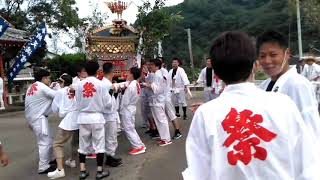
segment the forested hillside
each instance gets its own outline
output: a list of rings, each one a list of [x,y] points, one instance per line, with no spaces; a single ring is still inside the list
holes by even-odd
[[[186,28],[191,28],[192,32],[193,50],[195,61],[195,66],[198,68],[202,67],[204,63],[203,59],[208,55],[208,50],[213,39],[219,34],[224,31],[233,30],[239,30],[244,31],[253,36],[257,35],[268,29],[274,29],[282,32],[290,37],[290,45],[294,52],[297,53],[297,39],[296,16],[294,6],[290,6],[287,0],[185,0],[185,2],[173,7],[169,7],[163,10],[171,12],[179,12],[185,18],[175,28],[171,30],[170,36],[165,39],[164,46],[165,57],[168,61],[173,57],[179,57],[183,59],[186,67],[190,65],[188,50]],[[320,47],[320,44],[318,40],[320,36],[318,32],[306,25],[304,20],[302,24],[303,30],[303,40],[305,52],[309,50],[309,46]]]

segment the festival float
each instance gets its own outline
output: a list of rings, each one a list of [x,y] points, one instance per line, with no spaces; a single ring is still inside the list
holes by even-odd
[[[139,37],[138,32],[123,19],[122,18],[122,13],[128,8],[129,4],[125,2],[121,1],[114,1],[110,2],[106,2],[106,4],[113,14],[117,14],[118,18],[112,21],[112,24],[106,26],[95,30],[87,37],[87,53],[88,59],[93,59],[98,61],[101,66],[107,62],[111,62],[114,66],[114,72],[115,76],[121,79],[126,79],[126,75],[130,67],[137,66],[136,55],[136,50],[137,42]]]

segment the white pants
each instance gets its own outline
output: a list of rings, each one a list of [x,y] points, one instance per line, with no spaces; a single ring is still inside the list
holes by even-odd
[[[50,167],[49,162],[53,160],[54,160],[53,147],[53,136],[49,127],[42,127],[45,125],[49,125],[47,124],[42,124],[42,120],[41,118],[34,121],[32,121],[32,123],[30,125],[34,133],[35,133],[38,147],[39,159],[38,168],[38,172],[42,172]],[[44,134],[42,130],[42,128],[46,128],[48,129],[48,133]],[[41,117],[44,118],[46,117]]]
[[[101,153],[105,153],[105,125],[103,124],[80,124],[79,129],[79,148],[78,152],[86,155],[94,153],[97,154]]]
[[[185,91],[181,91],[178,93],[173,93],[172,96],[172,101],[175,107],[181,106],[183,107],[187,107],[186,95]]]
[[[4,108],[5,107],[3,97],[4,99],[3,94],[4,93],[0,93],[0,108]]]
[[[163,106],[152,106],[151,109],[153,117],[155,121],[155,123],[157,127],[161,140],[167,141],[171,141],[171,137],[170,136],[168,120],[165,113],[165,107]]]
[[[208,102],[218,97],[219,95],[213,93],[212,89],[210,90],[204,90],[204,96],[205,102]]]
[[[118,146],[117,135],[117,121],[107,121],[105,125],[105,144],[106,154],[110,156],[115,156],[115,153]]]
[[[167,100],[165,103],[165,112],[170,121],[173,121],[178,118],[177,117],[175,114],[176,112],[175,113],[175,108],[172,103],[171,100]]]
[[[130,143],[133,148],[140,148],[144,146],[145,146],[141,140],[135,128],[135,115],[133,115],[130,113],[126,113],[124,114],[120,114],[121,123],[123,128]]]

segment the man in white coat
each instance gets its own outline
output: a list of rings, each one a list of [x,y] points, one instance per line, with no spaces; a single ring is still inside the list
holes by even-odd
[[[318,109],[318,104],[316,98],[314,89],[312,84],[304,77],[297,73],[296,67],[290,68],[289,63],[291,55],[290,49],[288,47],[288,43],[287,39],[281,33],[274,31],[269,31],[260,35],[257,39],[257,49],[259,53],[258,60],[264,71],[270,78],[264,81],[260,86],[263,90],[277,92],[285,94],[289,96],[296,104],[309,130],[313,135],[315,137],[320,137],[320,119]]]
[[[204,87],[204,94],[205,102],[207,102],[218,97],[222,91],[223,89],[223,82],[216,76],[212,67],[212,60],[209,58],[207,58],[207,66],[203,69],[201,71],[198,79],[196,83],[198,84],[202,84]]]
[[[190,83],[188,79],[187,75],[182,67],[180,67],[181,63],[181,62],[178,58],[174,58],[172,62],[172,67],[174,68],[169,71],[169,78],[168,80],[171,87],[172,96],[172,100],[175,107],[177,117],[180,117],[179,108],[179,106],[182,106],[183,110],[183,119],[187,120],[187,116],[186,112],[187,108],[187,104],[186,97],[187,87]]]
[[[141,91],[141,114],[144,121],[148,126],[148,131],[147,131],[144,133],[149,134],[152,138],[157,138],[159,137],[152,114],[150,104],[149,106],[149,101],[150,97],[152,94],[152,90],[148,88],[143,88],[145,87],[141,86],[142,90]],[[142,64],[142,72],[140,80],[143,83],[151,83],[153,79],[154,73],[151,72],[150,63],[148,62],[145,63],[147,64]]]
[[[104,114],[104,117],[106,122],[105,126],[106,154],[106,159],[105,164],[112,167],[117,167],[122,165],[122,159],[120,158],[115,157],[117,146],[118,148],[117,132],[118,128],[117,126],[117,122],[120,117],[119,116],[117,104],[115,96],[112,89],[113,69],[113,64],[111,63],[105,63],[103,66],[104,78],[103,76],[102,82],[106,84],[108,86],[108,90],[111,96],[112,104],[112,108],[107,110]]]
[[[272,180],[270,179],[285,180],[301,179],[315,180],[319,179],[320,174],[319,169],[320,165],[319,154],[314,144],[314,140],[310,134],[296,106],[292,100],[285,95],[273,93],[268,93],[258,88],[252,83],[248,81],[253,74],[253,66],[256,59],[256,52],[251,39],[248,35],[238,32],[226,32],[219,36],[213,43],[210,53],[215,62],[214,69],[216,73],[227,85],[223,93],[217,98],[199,107],[194,116],[190,129],[186,144],[186,148],[188,167],[183,173],[184,180]]]
[[[57,92],[49,88],[51,82],[50,77],[50,72],[44,69],[39,69],[35,74],[35,82],[27,89],[25,103],[25,116],[28,123],[30,127],[34,133],[37,139],[38,148],[39,154],[39,161],[38,174],[46,174],[51,171],[55,170],[56,167],[52,165],[54,160],[53,149],[53,138],[51,130],[49,126],[47,117],[51,112],[51,105],[56,93]]]
[[[135,67],[131,67],[129,71],[127,78],[127,82],[116,84],[113,85],[116,90],[122,89],[122,94],[123,94],[120,101],[120,113],[119,111],[121,124],[132,147],[131,151],[128,153],[131,155],[138,155],[144,153],[145,153],[146,149],[146,146],[145,146],[135,128],[135,124],[136,108],[139,96],[140,96],[141,92],[141,88],[137,80],[138,79],[140,78],[140,73],[141,75],[140,69]]]
[[[165,92],[166,86],[166,84],[162,73],[160,69],[162,68],[162,62],[158,59],[154,59],[156,60],[150,60],[151,69],[154,74],[153,81],[150,83],[146,83],[143,85],[152,90],[152,94],[150,97],[149,102],[151,107],[151,111],[157,128],[160,136],[159,146],[166,146],[172,144],[171,138],[170,136],[168,120],[165,112],[166,90]]]
[[[77,84],[78,83],[82,80],[88,77],[88,75],[85,69],[83,64],[77,64],[75,67],[75,69],[77,76],[76,75],[73,79],[73,84]]]
[[[61,178],[65,176],[64,163],[63,161],[64,157],[64,145],[72,138],[75,132],[77,139],[73,138],[72,140],[71,153],[71,162],[75,160],[78,156],[77,150],[79,145],[79,140],[78,133],[79,126],[77,123],[78,114],[76,101],[73,92],[71,92],[71,88],[69,87],[72,83],[72,77],[67,74],[63,74],[58,80],[61,89],[58,90],[52,103],[52,111],[58,114],[60,118],[63,118],[59,125],[55,139],[53,144],[54,152],[56,158],[57,164],[57,170],[48,173],[48,177],[51,179]]]
[[[310,81],[318,81],[320,77],[320,65],[319,65],[315,63],[316,61],[315,57],[309,56],[304,58],[306,63],[304,66],[303,70],[301,74],[302,75],[308,79]]]
[[[175,114],[175,110],[173,104],[172,105],[171,90],[169,80],[169,75],[168,71],[165,67],[164,69],[164,60],[161,56],[160,58],[157,58],[162,62],[162,66],[160,70],[162,73],[163,78],[165,83],[165,93],[166,97],[165,104],[165,112],[168,118],[172,123],[174,128],[175,128],[175,132],[173,138],[171,138],[176,140],[182,137],[182,135],[180,129],[180,124],[179,119]]]
[[[108,91],[108,86],[101,81],[96,78],[96,75],[99,68],[98,62],[94,61],[88,61],[85,65],[86,72],[88,73],[88,77],[78,83],[75,89],[76,99],[77,104],[79,113],[78,117],[79,131],[79,146],[80,174],[80,179],[85,179],[90,175],[86,170],[85,162],[86,164],[86,155],[94,153],[97,155],[97,170],[96,179],[102,179],[109,176],[109,171],[103,171],[103,162],[105,150],[105,120],[103,115],[106,109],[112,109],[111,97]]]
[[[4,95],[3,97],[4,89],[4,82],[1,76],[0,77],[0,110],[4,110],[5,109],[4,100],[3,101]]]

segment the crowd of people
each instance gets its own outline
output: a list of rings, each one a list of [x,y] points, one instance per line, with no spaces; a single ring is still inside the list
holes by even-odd
[[[190,83],[184,69],[179,66],[182,62],[177,58],[173,58],[173,69],[168,72],[164,67],[163,58],[155,58],[143,63],[141,68],[131,67],[125,82],[115,82],[113,63],[104,63],[102,69],[105,77],[96,76],[101,66],[95,61],[87,61],[84,65],[77,68],[77,77],[72,78],[69,74],[62,74],[56,82],[50,82],[50,72],[42,68],[35,73],[35,82],[27,89],[25,103],[25,116],[31,129],[35,134],[39,151],[39,157],[38,174],[46,174],[51,179],[61,178],[66,175],[64,164],[73,168],[77,166],[75,159],[79,156],[80,168],[80,179],[86,179],[89,175],[86,166],[86,157],[96,155],[97,167],[96,179],[103,179],[111,173],[103,168],[104,164],[113,167],[117,167],[123,164],[122,159],[116,156],[116,152],[118,145],[118,132],[123,130],[132,148],[129,152],[130,155],[138,155],[146,152],[147,147],[142,141],[135,128],[135,117],[139,98],[141,98],[141,112],[143,120],[148,129],[145,133],[157,142],[160,147],[172,144],[172,140],[176,140],[182,137],[180,122],[180,106],[182,106],[183,114],[183,119],[187,120],[187,103],[186,98],[190,91],[187,87]],[[48,123],[48,116],[52,113],[58,114],[62,120],[54,137]],[[71,138],[71,157],[64,161],[64,146]],[[171,137],[169,126],[171,121],[175,131]],[[216,82],[212,71],[211,76],[212,81]]]
[[[257,37],[255,45],[246,33],[232,31],[223,33],[214,40],[206,66],[201,72],[196,84],[203,84],[205,103],[196,108],[186,142],[187,168],[182,174],[185,180],[251,180],[288,179],[317,180],[320,176],[320,141],[320,120],[315,89],[311,82],[320,79],[320,70],[312,57],[306,58],[306,64],[301,69],[289,66],[292,56],[287,37],[277,31],[267,31]],[[137,132],[135,125],[135,118],[139,99],[140,99],[142,120],[147,127],[146,134],[155,139],[160,147],[170,145],[173,141],[182,137],[180,122],[180,117],[187,121],[187,96],[192,96],[189,87],[190,83],[179,59],[175,57],[172,62],[172,68],[169,72],[164,66],[163,58],[155,58],[141,64],[141,68],[131,67],[124,82],[115,81],[113,63],[104,63],[102,69],[105,77],[97,77],[100,67],[97,61],[87,61],[84,65],[77,68],[77,77],[72,78],[69,74],[62,74],[56,82],[51,83],[49,70],[41,69],[35,73],[35,82],[26,90],[25,115],[30,128],[35,134],[39,151],[38,174],[46,174],[51,179],[57,179],[65,176],[64,164],[73,168],[77,166],[75,159],[79,157],[80,179],[86,179],[89,175],[86,166],[86,158],[91,155],[96,155],[97,167],[96,179],[103,179],[111,174],[104,168],[104,164],[113,167],[117,167],[123,164],[122,159],[116,156],[118,144],[118,132],[123,130],[132,148],[127,154],[138,155],[146,152],[147,148]],[[56,113],[62,119],[54,138],[47,118],[52,113]],[[269,77],[258,86],[255,85],[255,73],[260,66]],[[64,147],[71,138],[71,156],[65,162]],[[9,163],[0,143],[0,159],[3,166]],[[174,132],[171,137],[169,121],[173,124]],[[182,114],[179,113],[182,106]]]
[[[183,173],[184,180],[259,180],[279,179],[284,180],[315,180],[320,178],[320,152],[319,142],[320,132],[320,121],[317,102],[314,89],[310,81],[298,73],[296,68],[289,65],[292,55],[288,43],[288,39],[283,35],[275,31],[267,31],[256,38],[256,47],[249,36],[242,32],[226,32],[217,37],[214,41],[210,51],[214,73],[227,85],[219,97],[199,107],[195,113],[186,142],[186,151],[188,163],[188,167]],[[254,83],[254,75],[259,65],[269,77],[258,88]]]

